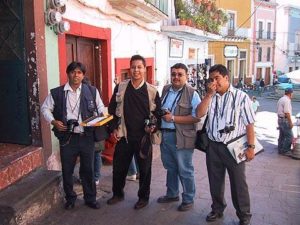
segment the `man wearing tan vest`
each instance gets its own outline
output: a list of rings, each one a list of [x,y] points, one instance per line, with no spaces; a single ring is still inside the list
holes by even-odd
[[[192,158],[195,146],[196,132],[196,123],[200,121],[196,116],[196,110],[197,106],[200,102],[200,98],[197,92],[187,82],[187,68],[183,63],[178,63],[171,67],[171,80],[172,84],[164,86],[162,94],[162,109],[165,109],[166,115],[162,117],[162,122],[161,126],[162,134],[162,142],[160,146],[161,152],[161,157],[164,167],[167,171],[167,178],[166,182],[167,190],[165,195],[158,198],[157,203],[167,203],[175,201],[179,201],[179,179],[183,187],[182,202],[177,209],[180,211],[187,211],[193,207],[195,192],[194,169],[192,162]]]
[[[130,69],[131,79],[119,83],[116,87],[110,102],[108,110],[110,114],[114,115],[114,121],[118,121],[117,125],[114,130],[114,134],[118,141],[115,150],[113,162],[113,196],[107,202],[107,204],[112,205],[124,200],[124,188],[128,169],[134,154],[135,155],[139,169],[140,174],[139,183],[138,200],[134,206],[135,209],[139,209],[144,207],[148,204],[150,192],[152,157],[152,151],[145,157],[141,157],[140,153],[141,147],[141,142],[146,133],[145,128],[145,120],[149,119],[151,114],[158,115],[157,113],[161,106],[159,95],[155,87],[144,81],[144,76],[146,72],[146,63],[144,58],[138,54],[131,57],[130,64]]]

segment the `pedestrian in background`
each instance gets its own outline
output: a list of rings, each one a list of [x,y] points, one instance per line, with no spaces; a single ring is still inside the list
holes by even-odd
[[[211,207],[212,211],[206,217],[206,222],[212,222],[222,217],[227,204],[224,198],[225,186],[225,181],[226,169],[229,175],[232,201],[239,219],[239,225],[249,225],[251,217],[250,206],[250,200],[247,182],[245,172],[246,161],[250,161],[255,157],[254,150],[255,146],[254,141],[255,136],[254,131],[254,113],[252,107],[251,101],[247,94],[242,91],[235,88],[229,83],[229,73],[226,67],[220,64],[216,64],[209,69],[209,78],[211,81],[208,85],[207,93],[197,109],[197,116],[200,118],[206,115],[208,118],[206,128],[209,140],[209,145],[206,154],[206,160],[212,203]],[[245,152],[246,160],[238,164],[236,162],[227,148],[227,143],[232,140],[246,133],[248,144]]]
[[[145,122],[153,113],[156,117],[161,104],[158,92],[156,88],[145,81],[144,79],[146,71],[146,61],[142,56],[138,55],[131,56],[130,65],[130,69],[131,79],[120,82],[115,88],[108,108],[109,114],[114,115],[114,121],[116,125],[113,133],[118,141],[116,145],[113,160],[113,195],[107,202],[107,204],[112,205],[124,200],[124,190],[128,169],[134,155],[135,155],[140,173],[139,182],[138,200],[133,207],[136,209],[140,209],[146,206],[149,201],[152,164],[152,151],[144,158],[140,157],[141,146],[141,142],[147,131],[145,129]]]
[[[258,100],[257,100],[255,96],[252,96],[252,107],[255,114],[256,114],[258,110],[260,105]]]
[[[66,202],[64,208],[69,209],[74,208],[77,195],[73,188],[73,178],[74,168],[76,164],[77,157],[80,157],[80,177],[82,184],[85,204],[89,207],[96,209],[100,209],[100,205],[96,200],[96,187],[94,177],[94,142],[93,127],[83,127],[79,125],[82,121],[87,119],[92,116],[96,115],[96,111],[103,112],[104,106],[99,93],[95,87],[82,83],[86,70],[85,66],[79,62],[73,62],[68,65],[66,72],[69,80],[65,85],[52,89],[42,105],[41,110],[46,120],[53,125],[53,129],[55,136],[59,139],[62,168],[63,184]]]
[[[171,84],[164,86],[162,93],[162,108],[166,110],[166,114],[162,118],[162,123],[161,127],[162,135],[162,142],[160,146],[163,165],[167,172],[166,184],[167,188],[166,195],[159,197],[157,201],[159,203],[167,203],[175,201],[179,201],[179,181],[181,182],[183,191],[182,196],[182,202],[177,209],[180,211],[186,211],[192,208],[194,203],[195,192],[194,169],[192,159],[195,145],[196,133],[196,123],[200,121],[196,116],[196,108],[200,101],[200,97],[193,87],[189,86],[187,82],[188,77],[187,73],[188,69],[183,63],[177,63],[171,67]]]
[[[293,125],[291,117],[292,115],[292,108],[291,101],[293,94],[293,89],[288,87],[285,91],[285,95],[278,100],[277,106],[278,124],[279,129],[278,148],[278,153],[283,155],[290,156],[291,156],[291,146],[293,138],[293,133],[292,131]]]

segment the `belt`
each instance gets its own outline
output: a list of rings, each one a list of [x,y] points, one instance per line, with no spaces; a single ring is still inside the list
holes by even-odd
[[[176,132],[176,129],[165,128],[161,128],[161,131],[168,132]]]

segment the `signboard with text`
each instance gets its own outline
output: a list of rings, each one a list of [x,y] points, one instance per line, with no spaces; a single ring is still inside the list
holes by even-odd
[[[233,45],[226,45],[224,48],[224,57],[227,58],[236,58],[238,55],[238,50],[239,50],[237,46]]]
[[[169,56],[171,57],[175,57],[179,58],[183,57],[183,47],[184,41],[179,39],[170,38],[170,39]]]

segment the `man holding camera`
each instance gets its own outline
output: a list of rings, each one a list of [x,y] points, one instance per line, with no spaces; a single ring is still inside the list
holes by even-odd
[[[226,207],[226,203],[224,198],[225,180],[226,169],[230,179],[231,192],[233,204],[236,210],[237,215],[240,220],[239,225],[246,225],[250,224],[251,215],[250,210],[250,200],[245,173],[245,161],[237,164],[231,155],[227,148],[227,143],[240,136],[246,133],[248,144],[246,152],[245,150],[246,161],[250,161],[255,157],[254,150],[255,147],[254,142],[254,119],[255,115],[251,104],[251,100],[246,93],[233,87],[229,81],[229,73],[226,67],[217,63],[209,69],[209,81],[207,89],[207,93],[197,109],[197,116],[200,118],[207,114],[208,118],[206,128],[209,139],[209,144],[206,155],[206,159],[210,189],[212,200],[212,210],[206,217],[207,222],[215,221],[223,216],[223,212]]]
[[[134,204],[134,209],[140,209],[146,206],[149,201],[151,177],[152,155],[152,151],[141,152],[142,140],[146,133],[147,132],[154,132],[148,125],[145,129],[145,122],[149,121],[150,125],[154,124],[149,120],[153,113],[156,117],[158,115],[157,111],[159,110],[161,105],[159,95],[155,87],[144,81],[146,70],[146,61],[141,55],[133,55],[130,60],[130,71],[131,79],[120,82],[115,88],[109,106],[108,110],[110,114],[114,115],[114,121],[116,125],[114,131],[114,136],[118,141],[115,148],[113,163],[113,195],[107,202],[107,204],[112,205],[124,200],[124,188],[128,169],[134,154],[135,155],[139,169],[140,174],[139,181],[138,201]]]
[[[162,142],[160,146],[161,150],[161,157],[164,167],[167,171],[167,177],[166,184],[167,188],[166,195],[159,197],[157,201],[159,203],[167,203],[177,201],[179,201],[179,180],[180,180],[183,188],[182,201],[178,208],[179,211],[187,211],[193,207],[195,193],[194,170],[192,159],[195,145],[196,133],[196,123],[200,121],[196,116],[196,110],[197,106],[200,102],[200,98],[197,92],[187,82],[188,77],[187,73],[188,69],[183,63],[177,63],[171,67],[171,84],[164,86],[162,93],[162,107],[165,111],[165,114],[162,118],[162,123],[161,127],[162,135]]]
[[[86,70],[85,66],[79,62],[73,62],[68,65],[66,71],[69,80],[65,85],[52,89],[42,105],[41,110],[46,120],[53,125],[53,131],[55,135],[59,140],[61,161],[62,165],[63,187],[64,187],[66,203],[65,204],[65,209],[70,209],[74,208],[77,196],[73,189],[73,174],[78,155],[80,157],[80,176],[82,183],[85,204],[90,208],[99,209],[100,205],[96,200],[96,190],[93,167],[94,163],[94,128],[90,127],[83,127],[78,124],[92,116],[97,115],[97,111],[102,114],[104,106],[98,91],[95,87],[82,83]]]

